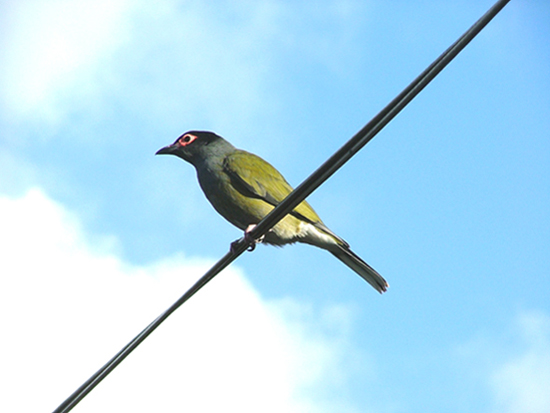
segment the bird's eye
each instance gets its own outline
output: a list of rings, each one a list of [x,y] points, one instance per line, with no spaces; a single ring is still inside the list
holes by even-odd
[[[193,142],[197,137],[195,135],[187,134],[186,134],[179,139],[179,144],[182,146],[186,146]]]

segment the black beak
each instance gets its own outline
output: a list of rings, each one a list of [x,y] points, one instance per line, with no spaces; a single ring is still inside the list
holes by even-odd
[[[156,155],[169,154],[173,154],[177,148],[177,145],[173,144],[171,145],[169,145],[158,150],[155,154]]]

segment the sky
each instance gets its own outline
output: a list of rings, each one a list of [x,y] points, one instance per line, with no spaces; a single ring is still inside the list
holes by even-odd
[[[0,354],[1,412],[52,411],[223,256],[241,232],[216,214],[201,192],[192,166],[174,157],[154,157],[154,153],[187,130],[211,130],[275,165],[293,186],[299,184],[363,126],[494,4],[487,0],[421,1],[262,1],[10,0],[0,3],[0,307],[3,336]],[[214,411],[328,413],[474,412],[487,413],[550,412],[550,95],[550,3],[543,0],[511,1],[453,62],[367,146],[307,199],[329,227],[389,281],[389,291],[381,296],[330,254],[310,246],[265,247],[246,253],[179,309],[72,411],[79,412],[210,412]]]

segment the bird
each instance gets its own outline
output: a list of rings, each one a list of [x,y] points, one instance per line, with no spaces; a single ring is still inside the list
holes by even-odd
[[[195,167],[200,187],[208,200],[219,214],[236,227],[245,231],[245,235],[294,190],[278,170],[259,156],[237,148],[214,132],[193,130],[184,133],[172,144],[158,150],[155,155],[174,155],[190,163]],[[264,235],[263,239],[255,241],[276,246],[281,246],[298,242],[313,245],[329,252],[358,274],[381,294],[389,288],[386,280],[373,268],[351,250],[348,243],[328,228],[305,199]]]

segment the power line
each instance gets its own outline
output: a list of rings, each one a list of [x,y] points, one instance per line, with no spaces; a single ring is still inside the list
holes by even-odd
[[[290,194],[275,208],[249,233],[250,239],[258,239],[277,223],[332,175],[363,147],[412,100],[432,79],[439,74],[450,61],[499,13],[510,0],[499,0],[467,31],[394,99],[344,145]],[[250,244],[242,238],[233,243],[230,251],[222,258],[205,274],[179,299],[140,333],[117,354],[72,394],[56,409],[53,413],[67,413],[75,406],[165,320],[177,309],[245,251]]]

